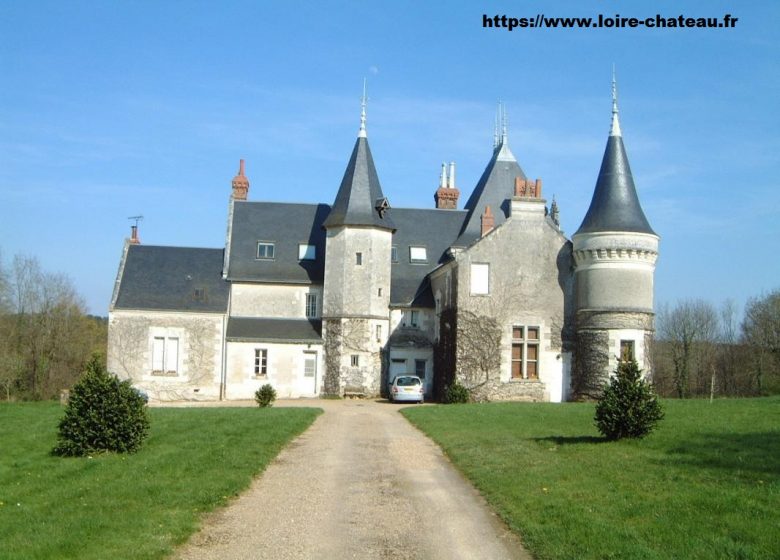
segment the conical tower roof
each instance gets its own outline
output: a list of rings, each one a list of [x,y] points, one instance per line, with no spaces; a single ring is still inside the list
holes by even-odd
[[[618,117],[617,101],[615,83],[613,77],[613,98],[612,125],[593,196],[590,206],[580,227],[575,234],[605,232],[628,232],[645,233],[655,235],[640,205],[623,140]]]
[[[324,222],[323,227],[327,228],[341,226],[369,226],[392,230],[396,229],[391,217],[389,204],[382,191],[367,138],[365,126],[365,93],[364,96],[360,131],[335,200],[328,216]]]

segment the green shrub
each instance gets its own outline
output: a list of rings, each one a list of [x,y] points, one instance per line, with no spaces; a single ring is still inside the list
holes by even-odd
[[[635,361],[620,363],[613,377],[596,406],[595,421],[597,428],[607,439],[616,440],[623,438],[641,438],[651,433],[663,416],[663,411],[651,385],[641,377],[641,371]]]
[[[444,395],[444,403],[449,404],[468,403],[470,399],[470,394],[467,388],[458,382],[456,381],[445,388]]]
[[[59,424],[58,441],[52,452],[57,455],[68,456],[83,456],[103,452],[131,453],[138,450],[147,436],[149,429],[149,421],[146,409],[146,397],[132,386],[129,381],[121,381],[115,376],[107,372],[97,357],[93,357],[87,365],[86,370],[71,391],[65,413]]]
[[[270,407],[276,399],[276,392],[272,385],[268,384],[264,384],[263,386],[258,389],[255,393],[255,399],[260,408],[266,407]]]

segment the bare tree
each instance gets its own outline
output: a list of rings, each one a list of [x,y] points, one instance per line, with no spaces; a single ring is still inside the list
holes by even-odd
[[[777,289],[765,296],[749,299],[746,305],[745,314],[742,326],[742,333],[746,342],[752,346],[755,352],[754,373],[758,392],[762,393],[764,389],[764,379],[767,372],[776,374],[778,361],[780,357],[780,289]]]
[[[0,371],[0,386],[5,392],[6,399],[10,399],[12,389],[29,398],[46,398],[56,395],[59,389],[70,386],[93,351],[104,348],[106,328],[99,321],[86,316],[84,303],[67,277],[43,271],[36,258],[16,256],[9,271],[0,266]]]
[[[501,347],[501,331],[500,324],[495,318],[465,310],[458,313],[458,331],[457,356],[461,379],[466,388],[472,391],[488,383],[493,376],[497,376],[500,367]]]
[[[678,303],[672,310],[667,306],[662,306],[658,314],[658,329],[660,336],[670,344],[674,371],[674,384],[678,398],[684,398],[690,395],[692,371],[697,374],[693,380],[699,393],[705,392],[711,380],[712,367],[711,363],[714,358],[714,346],[717,341],[719,328],[719,315],[711,303],[701,300],[687,300]]]

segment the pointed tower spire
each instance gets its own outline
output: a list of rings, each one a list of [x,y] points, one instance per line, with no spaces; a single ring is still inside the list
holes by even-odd
[[[619,120],[618,113],[617,92],[615,70],[615,66],[613,62],[612,77],[612,116],[610,136],[622,136]]]
[[[612,126],[603,158],[591,204],[581,225],[575,236],[579,234],[601,232],[628,232],[645,233],[655,235],[640,205],[617,117],[616,87],[613,76],[612,89],[613,93]]]
[[[361,110],[360,127],[358,135],[359,138],[367,138],[366,125],[366,107],[367,103],[366,86],[366,78],[364,78],[363,83],[363,94],[361,100]]]
[[[362,99],[361,127],[335,200],[328,215],[323,224],[325,228],[341,226],[368,226],[395,231],[395,226],[389,213],[390,205],[382,191],[367,138],[365,127],[365,116],[366,96],[364,79],[364,91]]]

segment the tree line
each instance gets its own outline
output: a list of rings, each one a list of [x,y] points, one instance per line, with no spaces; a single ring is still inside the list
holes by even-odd
[[[38,400],[56,398],[61,389],[73,386],[92,355],[97,354],[104,364],[107,335],[107,318],[87,315],[85,303],[68,277],[43,270],[37,258],[17,254],[7,266],[0,257],[0,397],[4,400]]]
[[[734,301],[727,300],[718,307],[707,301],[698,299],[682,301],[673,306],[660,305],[656,318],[656,340],[653,350],[653,381],[659,394],[678,398],[730,396],[750,396],[780,393],[780,288],[768,294],[751,298],[747,302],[741,321]]]

